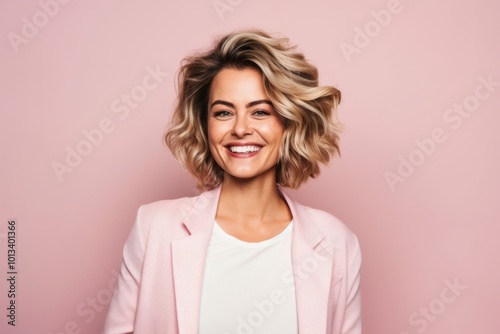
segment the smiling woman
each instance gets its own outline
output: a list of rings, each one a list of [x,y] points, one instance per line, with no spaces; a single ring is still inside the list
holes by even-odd
[[[309,178],[319,176],[319,163],[327,164],[338,151],[339,126],[335,116],[341,93],[332,86],[318,86],[318,70],[282,38],[274,38],[261,31],[240,31],[221,37],[209,51],[188,57],[184,60],[179,73],[179,97],[172,121],[165,139],[174,156],[196,179],[203,193],[196,197],[160,201],[142,206],[124,249],[121,271],[105,325],[104,333],[302,333],[361,334],[360,302],[360,249],[356,236],[341,222],[329,213],[303,206],[290,199],[282,187],[297,188]]]
[[[265,183],[275,183],[276,177],[276,169],[274,168],[277,163],[284,130],[283,122],[275,111],[265,91],[261,73],[252,68],[238,70],[228,68],[220,71],[213,80],[209,96],[208,127],[208,139],[210,151],[216,162],[224,171],[224,179],[232,178],[247,179],[260,176]],[[269,180],[265,180],[261,174],[266,174]]]

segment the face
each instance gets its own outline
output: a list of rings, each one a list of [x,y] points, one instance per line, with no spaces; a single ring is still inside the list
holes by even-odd
[[[225,172],[224,178],[232,177],[240,179],[246,179],[258,177],[268,177],[275,182],[276,166],[279,155],[279,150],[284,131],[284,126],[279,116],[275,111],[264,89],[262,73],[254,69],[249,68],[245,69],[223,69],[214,78],[211,86],[208,109],[208,139],[211,152],[216,162]]]

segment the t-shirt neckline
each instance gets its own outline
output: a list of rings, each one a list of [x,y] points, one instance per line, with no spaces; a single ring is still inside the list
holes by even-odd
[[[214,221],[214,226],[213,233],[214,233],[230,242],[241,246],[250,247],[263,247],[271,245],[276,243],[282,240],[292,231],[293,225],[293,218],[288,225],[279,233],[271,238],[256,242],[252,242],[244,241],[233,236],[224,231],[218,223],[217,221]]]

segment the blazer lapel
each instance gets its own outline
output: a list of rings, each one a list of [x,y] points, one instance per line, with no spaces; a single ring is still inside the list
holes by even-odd
[[[171,245],[172,249],[172,259],[176,307],[177,309],[178,327],[179,333],[188,334],[194,334],[198,333],[199,320],[199,309],[206,254],[212,231],[220,192],[220,186],[212,190],[202,193],[198,198],[188,214],[183,221],[189,235],[187,237],[173,241]]]
[[[294,221],[294,227],[292,237],[292,262],[294,273],[298,323],[299,333],[325,333],[329,321],[328,308],[332,283],[332,273],[333,246],[310,219],[306,211],[299,205],[293,201],[289,197],[280,187],[279,189],[291,210]],[[203,276],[207,251],[215,218],[221,186],[201,194],[184,220],[184,224],[189,236],[171,242],[174,284],[179,333],[186,334],[197,334],[199,323],[199,309]]]
[[[302,206],[299,205],[293,201],[280,189],[292,212],[294,223],[294,227],[292,237],[292,262],[294,274],[298,324],[299,333],[326,333],[328,321],[331,321],[329,314],[330,287],[336,283],[332,281],[332,273],[333,245],[316,226]]]

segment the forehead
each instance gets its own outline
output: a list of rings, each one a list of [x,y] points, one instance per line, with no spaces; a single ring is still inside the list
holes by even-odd
[[[236,103],[240,101],[243,102],[247,102],[259,99],[267,99],[268,97],[265,91],[263,81],[263,77],[259,70],[251,68],[240,69],[226,68],[220,71],[214,78],[211,85],[210,94],[210,102],[217,99],[225,100],[227,101]]]

